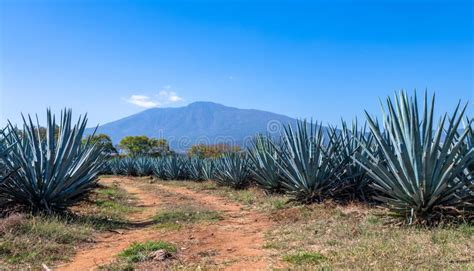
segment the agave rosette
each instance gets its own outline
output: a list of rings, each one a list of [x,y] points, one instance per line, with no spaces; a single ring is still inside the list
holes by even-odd
[[[47,110],[47,119],[46,134],[43,139],[40,134],[39,121],[35,126],[31,118],[23,118],[24,124],[22,131],[17,130],[10,122],[9,127],[9,135],[5,137],[6,144],[16,144],[12,148],[6,162],[10,168],[18,169],[0,188],[2,197],[12,203],[26,206],[35,211],[52,211],[63,210],[85,197],[96,184],[96,177],[100,173],[105,162],[101,147],[87,140],[83,144],[82,140],[88,117],[79,118],[78,122],[73,125],[71,109],[62,111],[58,130],[55,119],[50,110]]]
[[[144,156],[145,157],[139,157],[135,158],[134,164],[135,168],[135,171],[138,176],[148,176],[152,174],[153,172],[153,158]]]
[[[340,136],[335,133],[327,133],[328,139],[326,143],[322,125],[298,121],[295,131],[290,124],[285,129],[283,137],[283,148],[279,150],[276,160],[283,176],[282,184],[286,191],[295,197],[295,199],[304,202],[308,202],[319,201],[335,194],[337,190],[344,164],[338,157],[341,141]]]
[[[270,137],[262,135],[258,135],[253,139],[251,148],[248,151],[248,156],[252,165],[250,169],[256,182],[259,186],[267,191],[274,192],[279,192],[282,188],[282,183],[281,185],[282,178],[278,163],[278,148],[276,144],[272,142]]]
[[[467,106],[461,107],[459,103],[450,119],[445,114],[435,127],[434,120],[434,94],[430,103],[425,93],[423,114],[419,113],[416,94],[411,100],[404,91],[393,101],[387,97],[387,108],[382,108],[384,116],[383,128],[378,125],[377,121],[366,112],[367,119],[376,144],[378,153],[369,148],[365,148],[370,156],[356,156],[356,161],[365,168],[374,181],[374,188],[381,192],[377,199],[386,203],[395,213],[406,218],[410,224],[416,221],[429,222],[433,218],[442,215],[458,215],[472,212],[472,194],[468,193],[465,185],[472,176],[466,169],[474,158],[474,149],[465,150],[464,142],[469,134],[467,129],[459,136],[458,129]]]
[[[245,188],[249,183],[251,177],[250,166],[250,162],[247,155],[244,153],[238,153],[232,152],[223,154],[219,159],[215,160],[216,170],[214,176],[215,180],[221,184],[230,186],[239,189]]]
[[[363,146],[373,149],[373,138],[372,134],[368,132],[366,122],[361,128],[356,118],[350,126],[344,121],[340,122],[342,123],[341,130],[333,128],[330,129],[330,133],[334,135],[330,138],[341,140],[339,151],[339,155],[335,157],[342,163],[345,163],[341,177],[341,196],[345,197],[352,200],[354,199],[367,200],[368,196],[372,192],[368,185],[371,179],[367,173],[366,169],[351,158],[354,156],[366,156],[369,154],[364,150]]]

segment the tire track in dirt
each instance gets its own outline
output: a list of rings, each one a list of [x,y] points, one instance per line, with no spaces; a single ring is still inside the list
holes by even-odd
[[[85,248],[76,254],[72,261],[62,266],[58,266],[55,270],[67,271],[94,270],[101,265],[107,264],[111,262],[115,259],[116,255],[129,246],[132,242],[142,242],[159,238],[159,234],[151,228],[137,226],[130,229],[125,229],[122,233],[108,232],[99,234],[95,240],[96,244],[92,247]],[[101,183],[110,184],[116,181],[119,186],[137,199],[139,203],[138,207],[143,211],[130,214],[127,218],[131,225],[146,225],[157,211],[159,207],[159,199],[151,193],[147,193],[136,187],[133,181],[125,178],[105,178],[100,180]]]
[[[263,214],[253,211],[243,211],[241,206],[226,199],[201,192],[192,191],[186,188],[166,186],[161,184],[146,184],[155,188],[154,190],[142,185],[143,180],[133,180],[133,178],[118,177],[101,179],[102,183],[111,183],[115,180],[121,187],[136,198],[142,211],[131,214],[127,219],[137,226],[124,230],[121,234],[109,232],[98,234],[95,245],[80,250],[70,262],[56,268],[54,270],[68,271],[75,270],[95,270],[101,265],[109,264],[115,259],[117,254],[134,242],[144,242],[150,240],[162,240],[174,243],[179,246],[178,261],[184,266],[200,266],[204,257],[209,258],[208,264],[212,269],[227,270],[266,270],[276,267],[281,267],[281,263],[272,261],[268,251],[263,248],[264,240],[264,232],[271,227],[271,220]],[[151,218],[166,204],[178,204],[183,201],[183,197],[190,201],[205,207],[222,213],[223,219],[217,222],[204,225],[196,224],[178,231],[168,232],[162,232],[153,228]],[[162,270],[167,268],[162,264],[160,265],[145,263],[144,267],[137,270]],[[168,194],[164,202],[159,198],[160,191]]]
[[[184,196],[209,209],[221,212],[223,215],[223,220],[207,225],[196,225],[186,232],[182,232],[169,237],[183,245],[186,249],[183,253],[182,257],[189,262],[197,262],[200,260],[195,256],[204,255],[212,255],[212,259],[219,270],[268,270],[277,267],[283,267],[282,263],[271,257],[269,252],[263,248],[264,242],[264,234],[273,224],[267,215],[254,211],[242,210],[242,206],[230,201],[230,200],[203,192],[197,192],[186,188],[170,186],[159,184],[158,188],[163,191],[178,195]]]

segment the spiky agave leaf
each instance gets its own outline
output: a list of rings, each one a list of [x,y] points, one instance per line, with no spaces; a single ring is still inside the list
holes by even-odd
[[[474,149],[463,152],[463,142],[469,134],[468,130],[464,131],[462,135],[456,136],[461,121],[467,105],[462,108],[459,103],[450,119],[445,114],[439,122],[436,128],[433,122],[435,97],[434,94],[429,105],[427,93],[425,93],[423,114],[419,113],[416,95],[411,100],[403,90],[399,95],[395,97],[395,102],[387,97],[387,108],[382,107],[384,116],[383,130],[370,115],[366,112],[368,123],[380,152],[380,157],[373,155],[356,157],[356,161],[367,169],[374,181],[374,187],[382,194],[377,198],[386,203],[393,211],[407,219],[410,224],[416,220],[426,222],[440,214],[452,214],[472,210],[472,199],[466,191],[465,183],[470,174],[465,170],[467,166],[474,158]],[[372,153],[367,147],[366,151]]]
[[[148,157],[137,157],[134,162],[135,170],[136,174],[139,176],[148,176],[152,174],[153,172],[153,164],[152,159],[154,158]]]
[[[213,159],[203,159],[202,162],[202,169],[203,179],[206,180],[211,180],[214,178],[215,174],[215,160]]]
[[[135,159],[131,157],[127,157],[120,159],[121,166],[120,164],[121,174],[127,176],[136,176],[137,174],[136,166],[135,163]]]
[[[253,139],[251,148],[248,151],[248,156],[251,163],[250,169],[257,184],[268,192],[279,192],[282,188],[282,183],[281,185],[282,178],[278,164],[278,154],[277,145],[272,142],[271,138],[262,135],[258,135]]]
[[[152,161],[152,166],[153,174],[158,178],[164,180],[166,179],[165,160],[165,158],[164,157],[160,157],[158,158],[154,158]]]
[[[0,184],[13,173],[17,169],[11,168],[9,167],[9,163],[7,163],[7,159],[11,149],[14,145],[16,143],[7,143],[6,138],[8,135],[6,132],[0,129]]]
[[[187,170],[186,157],[181,155],[173,155],[164,158],[164,172],[166,179],[171,180],[182,180],[187,178]]]
[[[7,165],[5,161],[9,150],[9,148],[6,143],[4,139],[3,131],[0,128],[0,182],[2,181],[7,174]]]
[[[87,117],[80,118],[76,124],[72,125],[72,110],[62,110],[58,131],[56,131],[56,121],[50,110],[47,110],[47,117],[46,136],[44,140],[40,138],[39,123],[35,126],[30,116],[27,121],[23,116],[24,125],[23,132],[18,131],[10,122],[9,127],[10,135],[5,138],[8,144],[18,143],[11,149],[11,153],[6,161],[10,168],[19,168],[1,187],[1,194],[12,203],[26,206],[36,211],[50,211],[62,210],[82,199],[96,184],[96,178],[105,162],[101,147],[94,144],[87,140],[84,144],[81,142],[87,122]]]
[[[189,179],[192,180],[197,181],[201,181],[205,180],[204,171],[203,173],[204,167],[204,160],[196,156],[194,156],[189,158],[187,162]]]
[[[474,149],[474,119],[469,119],[467,116],[464,122],[464,130],[467,131],[468,131],[468,135],[466,137],[466,151],[473,149]],[[469,169],[472,172],[474,172],[474,160],[470,163]]]
[[[109,174],[118,175],[122,175],[123,172],[121,159],[117,157],[110,159],[107,162],[106,169],[107,167],[107,173]]]
[[[371,179],[368,175],[366,169],[364,168],[352,159],[353,156],[367,156],[368,154],[361,145],[373,149],[373,138],[372,134],[368,132],[366,122],[361,128],[356,118],[350,127],[348,125],[344,120],[341,121],[342,125],[342,129],[330,128],[331,138],[341,140],[341,144],[339,149],[339,155],[335,158],[339,159],[340,163],[344,163],[341,186],[341,196],[346,197],[351,200],[358,199],[366,201],[372,192],[368,185]]]
[[[249,159],[245,153],[237,153],[233,152],[223,154],[219,159],[215,161],[216,165],[216,169],[214,178],[217,182],[221,184],[230,186],[239,189],[243,188],[247,186],[250,180],[251,174],[249,169],[250,165]]]
[[[466,193],[469,193],[468,202],[473,205],[474,205],[474,160],[473,158],[470,164],[469,164],[462,174],[467,175],[466,181],[465,186],[466,184],[467,189]],[[465,142],[465,146],[462,151],[462,152],[466,153],[473,149],[474,149],[474,119],[469,119],[467,116],[466,118],[463,124],[464,124],[464,131],[467,131],[468,135],[466,137]]]
[[[290,124],[285,128],[283,138],[284,148],[278,151],[278,160],[276,161],[284,177],[282,184],[287,192],[294,196],[297,201],[308,202],[319,201],[334,194],[338,186],[342,172],[343,163],[337,157],[339,154],[340,138],[330,138],[326,144],[324,141],[324,136],[322,126],[304,121],[298,121],[295,132]],[[338,135],[329,133],[329,137]]]
[[[14,173],[16,169],[13,169],[9,168],[9,164],[7,162],[7,157],[9,153],[12,146],[7,144],[5,138],[7,135],[3,133],[5,132],[1,130],[0,131],[0,187],[4,182],[8,178]],[[9,201],[3,197],[0,197],[0,208],[4,207],[5,204]]]

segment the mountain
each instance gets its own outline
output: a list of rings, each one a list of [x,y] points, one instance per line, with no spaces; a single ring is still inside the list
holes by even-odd
[[[196,102],[184,107],[174,108],[157,108],[149,109],[119,120],[100,126],[97,133],[104,133],[110,136],[116,145],[123,137],[131,135],[145,135],[149,137],[164,138],[169,141],[171,148],[178,151],[184,151],[192,145],[199,143],[213,144],[218,143],[228,143],[244,145],[257,133],[268,133],[272,135],[279,135],[284,125],[296,123],[295,119],[282,115],[264,111],[251,109],[240,109],[210,102]],[[88,129],[87,133],[92,133],[93,129]]]

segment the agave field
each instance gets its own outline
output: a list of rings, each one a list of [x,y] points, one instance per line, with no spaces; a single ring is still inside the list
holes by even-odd
[[[227,153],[216,159],[192,157],[177,154],[163,157],[107,157],[100,145],[82,140],[88,119],[84,117],[73,123],[71,110],[64,110],[57,121],[48,109],[45,136],[39,133],[40,124],[33,121],[31,117],[25,117],[22,130],[11,124],[0,132],[0,203],[5,214],[12,210],[45,216],[58,216],[87,199],[98,187],[98,175],[131,176],[151,176],[158,180],[203,183],[215,182],[218,189],[234,189],[238,191],[257,188],[269,197],[280,195],[288,198],[290,202],[307,206],[329,201],[341,205],[356,202],[371,207],[376,206],[388,209],[387,216],[396,224],[436,227],[440,225],[466,223],[471,224],[474,218],[474,123],[465,113],[468,105],[459,104],[453,111],[440,115],[435,110],[435,97],[425,94],[421,103],[416,96],[410,97],[403,91],[393,98],[387,98],[381,117],[377,118],[366,111],[366,122],[354,121],[325,129],[321,124],[303,121],[299,121],[296,126],[287,126],[278,138],[263,135],[256,135],[250,147],[240,152]]]
[[[296,127],[287,126],[280,138],[276,139],[261,135],[256,136],[251,147],[247,151],[225,154],[217,159],[202,159],[180,155],[158,158],[145,157],[129,158],[115,158],[108,161],[103,173],[116,175],[143,176],[153,175],[164,180],[190,180],[197,181],[210,180],[239,189],[255,184],[270,193],[287,193],[297,201],[305,203],[320,202],[326,199],[340,201],[359,200],[386,206],[409,223],[419,222],[423,223],[439,221],[438,217],[471,219],[474,211],[474,173],[472,169],[474,158],[472,121],[464,115],[467,106],[458,105],[452,114],[444,114],[439,121],[435,121],[434,100],[425,96],[423,102],[424,110],[420,113],[417,97],[410,98],[403,92],[393,100],[388,98],[381,122],[367,113],[367,123],[360,127],[356,120],[350,128],[346,122],[342,122],[340,130],[333,126],[325,133],[322,125],[300,121]]]

